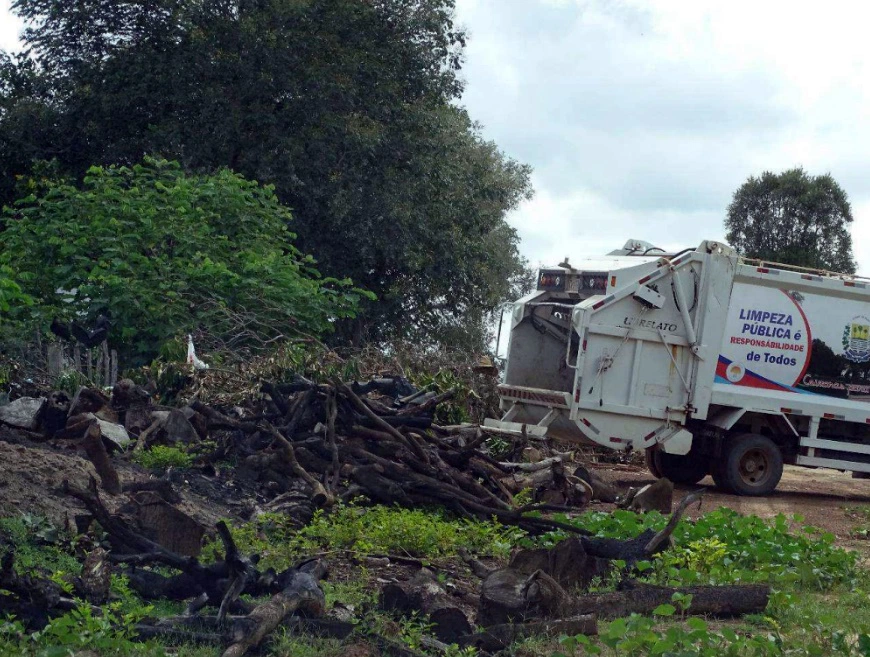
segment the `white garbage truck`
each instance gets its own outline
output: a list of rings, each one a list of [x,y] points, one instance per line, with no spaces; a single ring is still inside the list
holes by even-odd
[[[784,463],[870,473],[870,279],[744,259],[724,243],[712,241],[672,254],[641,241],[631,239],[622,250],[540,271],[536,290],[513,305],[504,382],[499,387],[502,416],[485,424],[503,431],[591,443],[619,450],[645,450],[647,464],[654,475],[685,484],[695,484],[709,474],[718,486],[741,495],[764,495],[773,491],[781,478]]]

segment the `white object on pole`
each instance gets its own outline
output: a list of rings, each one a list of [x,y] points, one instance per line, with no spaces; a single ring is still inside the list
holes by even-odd
[[[188,334],[188,342],[187,363],[193,365],[194,369],[199,370],[208,370],[210,366],[198,358],[196,354],[194,344],[192,339],[192,335]]]

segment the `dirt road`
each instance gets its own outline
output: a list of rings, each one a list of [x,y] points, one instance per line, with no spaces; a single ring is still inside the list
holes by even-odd
[[[771,518],[781,513],[788,516],[803,515],[805,524],[816,526],[834,534],[839,543],[870,550],[870,541],[855,541],[850,534],[861,521],[847,516],[846,509],[865,507],[870,509],[870,479],[853,479],[850,473],[824,469],[810,469],[786,465],[782,480],[774,494],[766,497],[741,497],[724,493],[715,488],[711,478],[705,478],[697,487],[679,487],[677,496],[704,486],[707,490],[700,512],[696,507],[687,514],[694,517],[700,513],[724,506],[745,514],[750,514],[765,518]],[[608,480],[623,488],[649,483],[655,480],[645,469],[633,466],[611,465],[602,464],[595,470]],[[870,519],[863,524],[870,527]]]

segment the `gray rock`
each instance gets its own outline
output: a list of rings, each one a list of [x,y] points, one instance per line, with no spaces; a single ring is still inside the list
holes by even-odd
[[[173,443],[180,442],[187,444],[198,441],[199,437],[195,429],[186,416],[183,410],[175,409],[170,411],[164,427],[168,440]]]
[[[124,427],[118,424],[101,419],[97,419],[103,439],[112,443],[111,447],[123,449],[131,442],[131,438]]]
[[[11,426],[28,430],[35,430],[38,415],[46,401],[44,397],[37,398],[29,397],[22,397],[6,405],[0,407],[0,422],[7,424]]]

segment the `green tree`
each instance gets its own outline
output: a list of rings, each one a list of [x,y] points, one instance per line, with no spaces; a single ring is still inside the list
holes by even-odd
[[[831,175],[811,176],[800,167],[777,174],[766,172],[759,177],[750,177],[735,193],[725,221],[728,242],[742,254],[749,257],[799,266],[849,273],[856,272],[849,226],[853,220],[851,208],[847,195]]]
[[[8,63],[5,119],[0,108],[0,169],[10,181],[35,159],[56,160],[64,171],[80,177],[90,164],[134,163],[147,151],[180,161],[187,171],[206,172],[225,166],[250,178],[274,184],[279,199],[293,209],[299,247],[315,256],[324,274],[350,278],[376,294],[379,301],[365,304],[356,320],[340,326],[343,337],[357,341],[446,335],[471,314],[482,314],[514,295],[512,285],[524,268],[515,233],[504,221],[505,214],[530,194],[529,171],[481,137],[479,128],[458,104],[463,89],[459,73],[466,35],[453,24],[453,0],[151,0],[147,2],[111,0],[16,0],[12,5],[30,26],[24,38],[34,57]]]
[[[0,313],[6,314],[11,312],[14,307],[20,307],[32,305],[32,299],[23,293],[20,287],[14,280],[14,272],[7,266],[0,265]]]
[[[245,347],[286,336],[329,333],[335,320],[352,316],[361,293],[347,282],[321,278],[309,259],[296,250],[287,227],[292,216],[270,190],[225,169],[208,176],[187,176],[176,163],[148,158],[143,163],[129,167],[91,167],[81,188],[62,182],[48,184],[42,192],[27,197],[6,211],[6,230],[0,233],[0,274],[14,272],[14,284],[39,303],[27,308],[16,302],[6,318],[23,319],[35,311],[44,323],[55,317],[89,323],[97,313],[107,312],[114,324],[108,338],[130,365],[152,359],[166,341],[199,328],[231,347]]]

